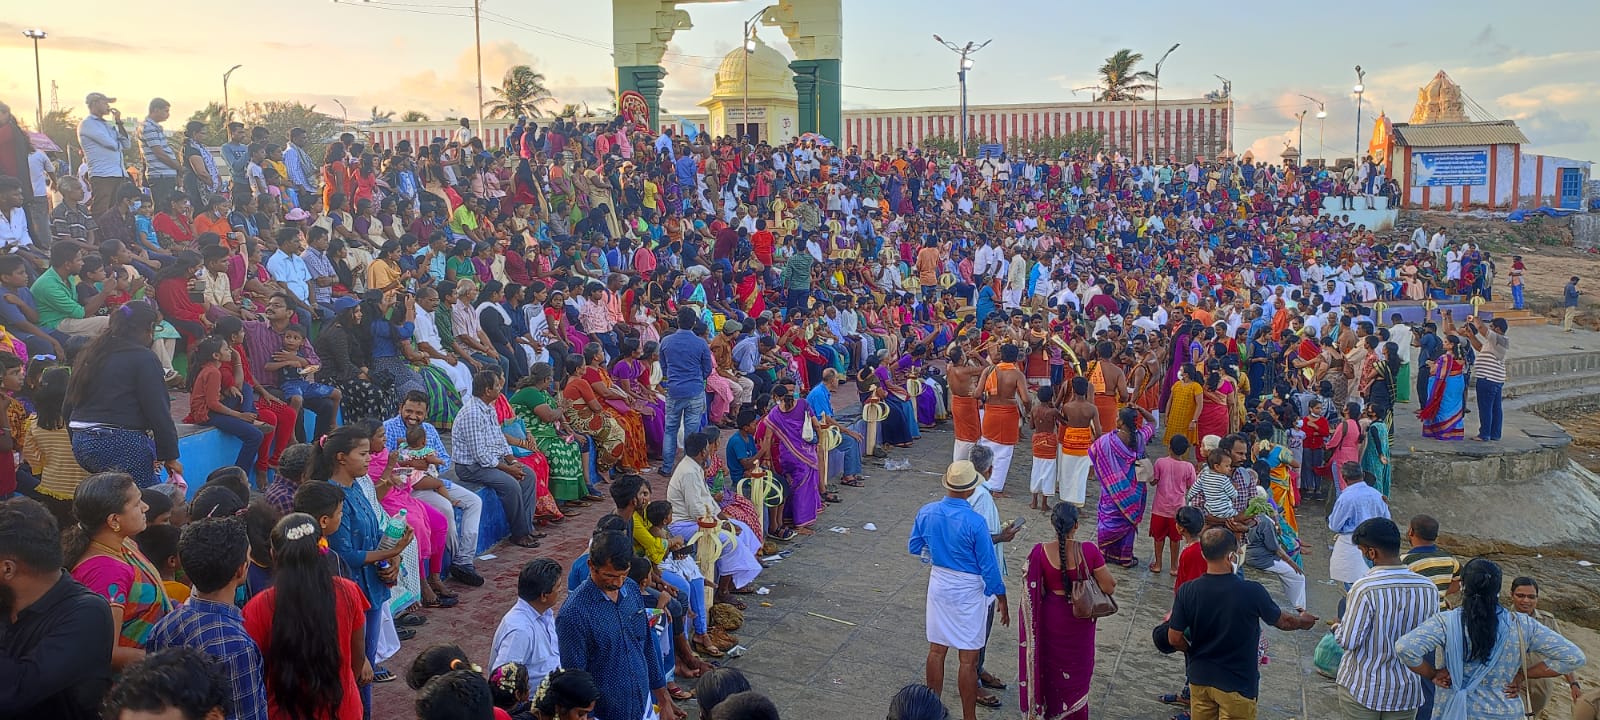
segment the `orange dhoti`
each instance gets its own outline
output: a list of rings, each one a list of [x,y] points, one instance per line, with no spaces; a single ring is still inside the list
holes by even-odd
[[[1081,506],[1085,503],[1087,481],[1092,464],[1088,456],[1088,450],[1094,439],[1092,428],[1086,427],[1069,427],[1063,426],[1060,431],[1060,450],[1056,465],[1058,490],[1062,501]]]
[[[993,452],[993,467],[986,485],[991,491],[999,492],[1003,491],[1013,452],[1020,436],[1021,419],[1019,409],[1016,405],[1006,404],[990,404],[984,410],[982,420],[982,436],[980,443]]]
[[[981,439],[981,414],[979,410],[977,398],[957,395],[951,395],[951,411],[955,437],[953,461],[968,459],[971,447]]]
[[[1099,423],[1101,433],[1109,432],[1117,429],[1117,415],[1120,408],[1120,404],[1115,394],[1095,394],[1094,402],[1099,414]]]

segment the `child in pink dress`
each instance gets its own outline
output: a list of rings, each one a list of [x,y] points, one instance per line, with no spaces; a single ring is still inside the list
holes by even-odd
[[[397,449],[393,454],[385,449],[386,435],[383,425],[375,422],[371,424],[370,447],[375,449],[369,458],[369,475],[385,512],[393,516],[405,509],[407,524],[411,527],[417,544],[419,561],[426,581],[421,586],[423,607],[454,607],[458,602],[456,594],[448,591],[442,583],[443,562],[449,530],[448,521],[439,511],[412,496],[414,483],[425,474],[423,470],[402,465],[403,450]]]

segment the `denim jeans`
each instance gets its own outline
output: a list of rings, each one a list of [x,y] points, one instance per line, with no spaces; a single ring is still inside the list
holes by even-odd
[[[1521,285],[1515,285],[1511,287],[1514,309],[1519,310],[1524,309],[1523,286]]]
[[[247,472],[253,468],[263,439],[263,432],[252,423],[232,416],[212,413],[203,424],[214,428],[241,441],[241,447],[236,457],[236,465]]]
[[[1481,440],[1497,441],[1501,439],[1503,418],[1502,401],[1503,383],[1480,378],[1476,381],[1476,393],[1480,427],[1477,435]]]
[[[699,431],[706,411],[706,396],[702,393],[697,393],[687,398],[677,398],[669,395],[666,399],[666,410],[661,469],[663,473],[671,473],[675,465],[678,447],[678,433],[681,426],[686,434]]]

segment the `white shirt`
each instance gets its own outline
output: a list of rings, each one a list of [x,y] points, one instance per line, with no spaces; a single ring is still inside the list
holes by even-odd
[[[1406,365],[1411,363],[1413,350],[1412,346],[1413,334],[1411,326],[1401,323],[1389,326],[1390,341],[1397,345],[1397,350],[1402,364]]]
[[[519,598],[502,619],[495,632],[491,648],[492,667],[497,667],[509,662],[519,662],[526,666],[530,686],[537,687],[541,679],[561,666],[554,607],[541,613]]]
[[[667,491],[667,498],[672,504],[672,522],[696,521],[701,517],[715,517],[722,511],[706,486],[704,469],[690,457],[682,457],[673,472]]]
[[[10,212],[9,217],[0,214],[0,247],[27,247],[33,244],[29,231],[24,209],[19,206]]]
[[[48,184],[48,172],[52,163],[45,153],[35,148],[28,156],[28,162],[34,198],[43,198],[47,196],[49,191]]]
[[[1000,516],[995,502],[990,492],[984,483],[979,483],[972,495],[968,499],[969,505],[984,518],[990,535],[998,535],[1002,530]],[[1004,577],[1007,569],[1003,543],[995,543],[993,546],[1000,574]]]

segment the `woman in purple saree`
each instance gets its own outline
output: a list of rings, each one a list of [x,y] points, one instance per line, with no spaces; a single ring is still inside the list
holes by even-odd
[[[1145,507],[1145,486],[1136,477],[1135,463],[1144,456],[1145,448],[1154,433],[1155,421],[1148,411],[1135,406],[1122,408],[1117,414],[1118,426],[1114,431],[1104,433],[1089,446],[1088,455],[1102,488],[1098,503],[1098,546],[1107,561],[1123,567],[1132,567],[1139,562],[1132,552],[1137,532]]]
[[[616,382],[630,397],[630,404],[640,417],[651,456],[659,456],[662,450],[665,422],[665,406],[663,397],[654,386],[651,370],[655,361],[657,342],[640,343],[631,337],[624,337],[620,345],[622,358],[613,365],[611,373]]]
[[[804,441],[804,428],[810,420],[810,411],[804,400],[794,397],[790,386],[780,385],[773,389],[774,405],[758,426],[758,441],[778,472],[787,480],[789,494],[785,501],[785,508],[798,532],[810,534],[809,526],[816,521],[823,501],[815,445]]]

